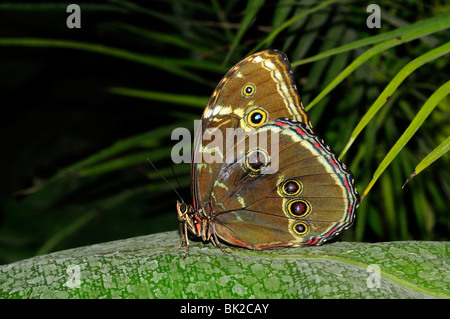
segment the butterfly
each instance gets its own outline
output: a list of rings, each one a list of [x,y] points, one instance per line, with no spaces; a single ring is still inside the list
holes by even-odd
[[[359,196],[350,170],[314,131],[296,88],[291,65],[283,52],[270,49],[250,55],[232,67],[219,83],[209,100],[195,134],[192,154],[191,173],[191,188],[193,204],[177,201],[177,212],[180,223],[180,248],[186,240],[185,259],[189,250],[189,232],[205,241],[210,241],[224,251],[220,241],[233,245],[257,250],[308,245],[319,245],[334,237],[352,225],[359,202]],[[222,141],[217,137],[226,137],[226,143]],[[217,138],[218,143],[210,142]]]

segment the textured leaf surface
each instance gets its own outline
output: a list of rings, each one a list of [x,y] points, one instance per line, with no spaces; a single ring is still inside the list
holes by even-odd
[[[413,242],[359,243],[339,242],[317,247],[295,248],[265,251],[253,251],[227,247],[233,254],[225,254],[210,244],[192,243],[189,257],[183,260],[184,251],[173,250],[180,240],[176,231],[157,234],[72,249],[36,257],[0,267],[0,298],[436,298],[450,298],[450,283],[449,242]],[[378,281],[374,269],[380,269],[380,276]]]

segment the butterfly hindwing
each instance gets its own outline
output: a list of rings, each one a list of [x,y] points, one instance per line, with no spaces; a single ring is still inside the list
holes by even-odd
[[[257,135],[266,130],[279,135],[278,171],[267,174],[254,174],[244,159],[232,165],[224,166],[223,170],[232,178],[215,186],[212,191],[216,233],[222,239],[236,245],[255,249],[312,244],[320,244],[333,237],[353,223],[358,199],[358,195],[353,185],[353,178],[349,170],[315,133],[304,124],[288,119],[278,119],[259,128],[253,133]],[[266,150],[270,161],[274,155],[268,146]]]

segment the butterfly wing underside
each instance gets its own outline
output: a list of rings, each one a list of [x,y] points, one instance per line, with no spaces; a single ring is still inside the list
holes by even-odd
[[[359,199],[351,173],[332,150],[307,125],[288,119],[278,119],[263,126],[253,133],[259,135],[267,130],[278,135],[279,145],[277,160],[269,146],[266,149],[268,161],[278,161],[278,170],[270,174],[252,174],[245,158],[230,165],[224,164],[219,174],[212,192],[212,204],[214,208],[215,232],[220,238],[229,243],[247,248],[258,249],[307,245],[318,245],[332,238],[352,225]],[[249,152],[241,156],[248,157]]]
[[[212,232],[224,241],[234,245],[255,249],[321,244],[352,225],[359,200],[351,172],[313,130],[307,114],[303,107],[293,79],[291,67],[284,53],[276,50],[265,50],[247,57],[236,65],[224,76],[211,96],[195,134],[191,168],[191,186],[195,210],[212,217]],[[225,138],[231,129],[242,129],[248,135],[234,138],[229,149],[228,140],[214,145],[217,133]],[[255,136],[257,141],[269,134],[265,147],[251,147],[249,141]],[[277,149],[271,148],[272,136],[277,136]],[[235,157],[233,161],[225,160],[231,151]],[[221,155],[211,162],[212,153]],[[265,170],[263,164],[270,166],[272,170]]]

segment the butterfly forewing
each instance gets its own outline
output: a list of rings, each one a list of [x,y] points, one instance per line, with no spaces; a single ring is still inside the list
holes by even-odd
[[[202,116],[201,124],[196,131],[192,156],[193,164],[191,168],[192,188],[196,198],[195,202],[205,203],[203,199],[209,197],[209,193],[214,182],[213,180],[221,166],[220,158],[212,163],[207,163],[204,159],[205,155],[210,157],[212,147],[210,135],[218,135],[214,130],[219,130],[223,138],[227,136],[227,129],[235,129],[240,128],[246,131],[250,131],[256,127],[251,125],[251,113],[258,109],[266,114],[265,123],[280,117],[291,118],[304,123],[309,126],[310,122],[308,116],[303,107],[295,85],[290,64],[285,54],[276,50],[266,50],[249,56],[234,66],[222,79],[213,93]],[[222,155],[226,145],[224,141],[216,146]],[[246,88],[252,88],[251,92],[246,92]],[[207,170],[205,165],[208,164]]]

